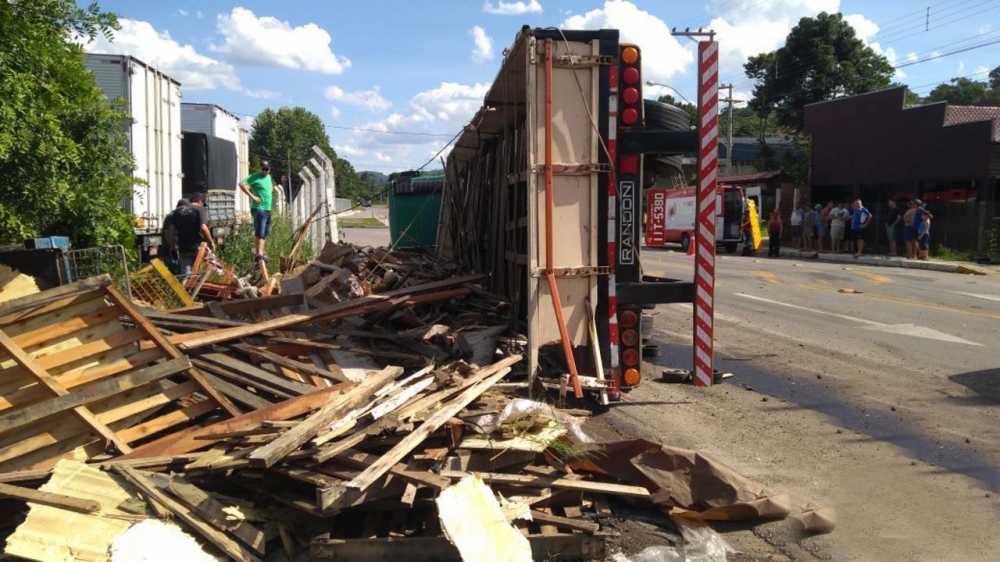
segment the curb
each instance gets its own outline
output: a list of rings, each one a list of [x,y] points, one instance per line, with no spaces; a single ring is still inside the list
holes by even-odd
[[[900,258],[891,258],[876,256],[866,256],[856,257],[851,254],[842,254],[822,253],[783,248],[780,253],[781,258],[812,260],[830,263],[849,263],[883,267],[892,267],[974,275],[996,275],[996,273],[984,268],[960,263],[914,260],[908,260]]]

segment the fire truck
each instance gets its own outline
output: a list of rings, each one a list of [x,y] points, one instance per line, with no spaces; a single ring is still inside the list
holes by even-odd
[[[642,265],[643,158],[684,154],[697,151],[697,136],[692,130],[670,131],[647,125],[644,113],[642,54],[638,46],[620,42],[618,30],[563,30],[522,28],[509,49],[481,107],[457,139],[445,163],[445,178],[437,251],[473,270],[489,273],[488,289],[510,301],[516,330],[524,335],[530,380],[551,383],[546,373],[567,374],[577,397],[586,389],[597,390],[603,402],[640,383],[643,377],[643,345],[651,326],[642,313],[660,303],[693,301],[693,283],[645,276]]]
[[[650,247],[662,247],[669,243],[679,244],[685,253],[694,242],[696,219],[696,187],[686,187],[677,189],[650,188],[646,191],[646,213],[645,246]],[[740,230],[745,209],[746,194],[743,188],[737,185],[721,185],[717,186],[716,219],[716,236],[717,244],[725,248],[728,253],[735,253],[741,238]]]

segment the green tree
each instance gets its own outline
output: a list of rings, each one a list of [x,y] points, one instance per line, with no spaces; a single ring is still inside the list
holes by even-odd
[[[128,149],[127,134],[128,115],[107,101],[83,63],[83,50],[73,39],[94,38],[99,34],[109,37],[118,26],[116,15],[101,11],[96,2],[82,9],[72,0],[0,1],[0,88],[0,211],[0,242],[9,243],[40,235],[67,234],[77,248],[118,243],[134,248],[132,217],[121,207],[135,182],[132,175],[133,159]]]
[[[912,91],[909,87],[899,83],[893,83],[890,87],[905,87],[906,89],[904,95],[904,104],[907,106],[919,105],[924,103],[924,99],[920,96]]]
[[[772,52],[750,57],[744,68],[748,77],[755,81],[754,98],[749,104],[762,119],[766,119],[773,113],[778,126],[794,132],[803,130],[805,105],[838,97],[856,95],[889,86],[894,69],[885,57],[878,54],[856,37],[855,31],[843,18],[841,14],[829,14],[824,12],[813,18],[802,18],[787,36],[784,46]]]
[[[975,81],[965,77],[952,79],[949,83],[937,85],[928,95],[926,101],[931,103],[938,102],[946,102],[956,105],[980,105],[1000,102],[1000,88],[991,87],[990,83],[982,81]]]
[[[1000,66],[989,72],[989,83],[991,88],[996,89],[1000,89]]]
[[[282,107],[275,111],[269,108],[257,115],[250,135],[250,150],[252,157],[268,160],[272,166],[272,173],[277,179],[286,174],[289,178],[297,178],[299,172],[315,155],[312,147],[317,146],[333,160],[337,187],[337,196],[355,200],[364,194],[364,184],[358,177],[352,165],[347,161],[338,157],[330,142],[323,123],[319,116],[301,107]]]

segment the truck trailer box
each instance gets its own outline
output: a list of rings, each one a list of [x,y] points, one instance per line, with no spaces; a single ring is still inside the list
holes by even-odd
[[[143,183],[133,187],[133,196],[122,204],[136,216],[136,234],[148,245],[161,230],[163,218],[171,211],[182,194],[181,141],[181,84],[157,69],[131,56],[102,54],[86,54],[85,65],[94,74],[97,84],[109,99],[123,100],[132,119],[129,131],[129,147],[135,159],[134,176]]]
[[[505,54],[499,74],[487,91],[483,104],[453,145],[445,166],[446,178],[437,251],[472,270],[489,272],[488,288],[510,300],[513,328],[526,336],[529,380],[544,379],[542,353],[546,353],[549,374],[569,373],[574,380],[574,393],[580,395],[585,384],[611,399],[641,381],[644,333],[643,310],[665,302],[692,302],[692,283],[665,279],[650,281],[641,264],[643,154],[672,155],[695,151],[698,139],[691,131],[665,133],[644,120],[642,57],[638,46],[620,42],[617,29],[581,30],[535,29],[524,27]]]
[[[249,133],[237,115],[217,105],[208,103],[182,103],[181,108],[182,130],[210,135],[232,142],[236,147],[235,171],[235,178],[240,181],[249,175]],[[232,189],[235,199],[236,214],[249,215],[249,198],[234,184]]]

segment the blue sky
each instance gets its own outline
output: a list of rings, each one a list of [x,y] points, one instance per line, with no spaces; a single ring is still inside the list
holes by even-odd
[[[181,82],[185,101],[215,103],[251,121],[254,114],[268,107],[300,105],[318,114],[326,123],[333,146],[359,170],[395,171],[423,165],[474,114],[499,67],[503,49],[511,44],[520,26],[583,28],[614,27],[643,48],[646,78],[671,85],[689,98],[695,97],[693,42],[668,36],[670,27],[712,27],[720,42],[722,81],[734,83],[737,98],[747,98],[752,86],[741,71],[747,57],[779,47],[797,19],[824,11],[844,13],[864,40],[901,67],[897,79],[924,95],[938,83],[957,76],[986,80],[986,71],[1000,65],[1000,43],[930,60],[955,50],[1000,39],[1000,0],[883,0],[878,2],[855,0],[566,0],[462,0],[274,1],[101,0],[101,8],[119,14],[124,26],[112,44],[102,39],[85,47],[91,51],[132,55],[158,67]],[[647,98],[661,94],[660,88],[646,88]]]

